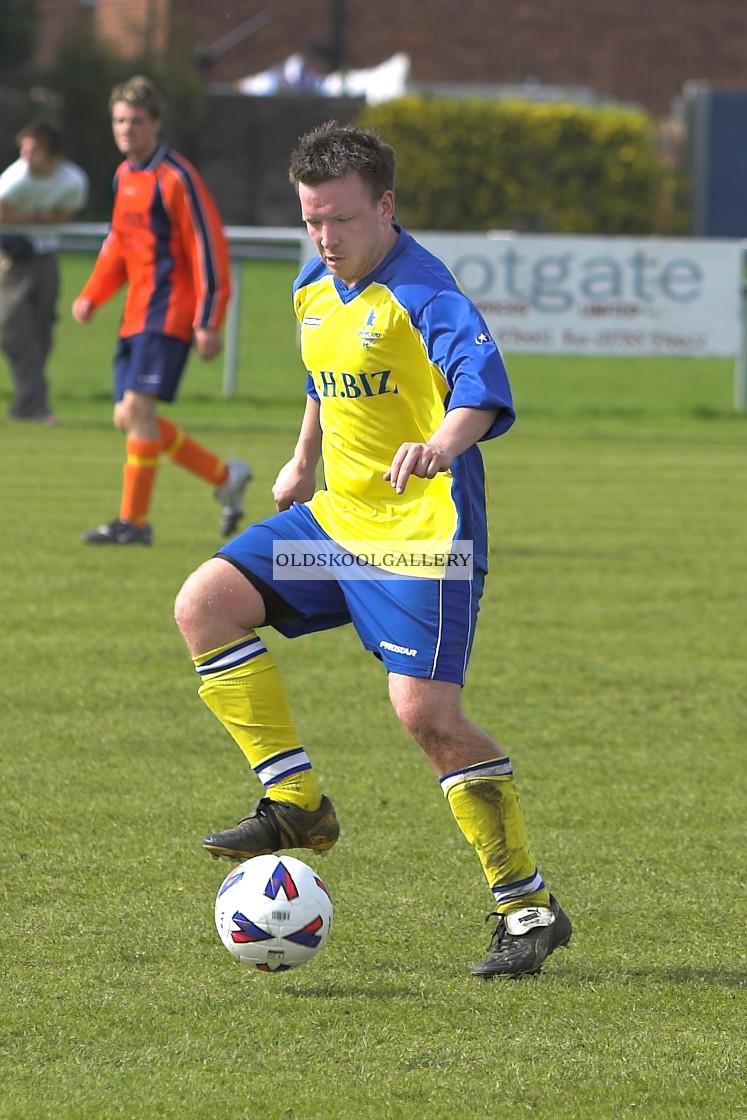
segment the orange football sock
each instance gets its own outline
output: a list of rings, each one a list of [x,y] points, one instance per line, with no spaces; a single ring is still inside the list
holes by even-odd
[[[221,487],[228,479],[228,469],[224,460],[194,440],[170,421],[159,417],[158,422],[161,440],[160,448],[173,462],[194,473],[215,487]]]
[[[156,475],[161,446],[160,441],[135,439],[130,437],[126,443],[126,453],[127,457],[123,472],[123,486],[119,518],[138,524],[147,523],[151,497]]]

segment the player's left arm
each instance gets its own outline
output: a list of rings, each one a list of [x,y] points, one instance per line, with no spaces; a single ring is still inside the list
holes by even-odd
[[[514,413],[509,382],[502,357],[475,305],[458,290],[444,289],[423,307],[417,319],[417,324],[431,363],[443,376],[448,386],[448,404],[443,420],[426,441],[403,443],[397,450],[384,477],[399,494],[403,493],[410,477],[431,478],[450,467],[454,459],[480,440],[502,434],[513,423]]]
[[[230,262],[226,238],[216,205],[197,172],[192,170],[186,181],[181,198],[180,214],[182,238],[192,268],[194,287],[197,296],[193,329],[193,337],[198,354],[205,359],[213,358],[222,350],[220,331],[230,295]]]
[[[406,442],[401,445],[393,457],[392,463],[384,477],[399,494],[403,493],[410,477],[433,478],[438,473],[449,469],[453,460],[479,440],[491,429],[498,415],[498,409],[482,409],[466,407],[456,407],[446,413],[445,418],[427,442]]]

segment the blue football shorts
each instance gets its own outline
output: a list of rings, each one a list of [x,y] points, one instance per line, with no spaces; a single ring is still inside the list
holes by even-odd
[[[485,572],[474,570],[471,579],[412,578],[388,572],[367,579],[305,578],[277,578],[278,570],[272,558],[282,541],[317,541],[333,550],[341,548],[326,534],[305,505],[296,503],[289,509],[251,526],[217,551],[216,556],[226,559],[245,575],[262,594],[268,609],[266,622],[287,638],[291,638],[352,623],[364,647],[376,655],[390,672],[415,677],[448,681],[463,685],[471,651]]]
[[[113,361],[114,377],[114,400],[120,402],[127,390],[155,397],[163,401],[172,402],[175,398],[190,350],[190,344],[180,339],[153,333],[142,333],[118,339]]]

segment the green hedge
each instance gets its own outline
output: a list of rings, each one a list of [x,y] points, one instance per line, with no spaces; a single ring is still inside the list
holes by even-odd
[[[657,123],[644,112],[626,108],[412,96],[365,108],[359,122],[377,128],[398,151],[397,211],[399,219],[411,229],[473,230],[508,229],[524,232],[599,234],[687,233],[688,219],[682,203],[683,185],[675,172],[663,164],[657,152]]]

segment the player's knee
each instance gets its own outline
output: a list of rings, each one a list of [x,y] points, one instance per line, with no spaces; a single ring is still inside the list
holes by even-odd
[[[390,697],[395,712],[403,727],[418,744],[428,753],[451,741],[459,733],[463,718],[459,706],[459,687],[438,682],[390,675]]]
[[[213,558],[205,563],[187,578],[177,595],[174,607],[175,621],[192,653],[203,652],[228,644],[264,622],[264,606],[257,592],[239,571],[221,560]]]
[[[440,739],[443,734],[442,721],[439,713],[431,708],[419,698],[409,695],[392,695],[392,703],[396,714],[401,724],[411,737],[424,748],[433,741]]]
[[[229,612],[221,594],[217,578],[212,570],[212,562],[208,561],[187,578],[178,593],[175,601],[174,610],[175,622],[190,648],[201,645],[203,633],[208,629],[213,630],[229,620]]]
[[[197,573],[192,573],[183,584],[177,595],[174,606],[174,615],[177,626],[188,644],[199,624],[204,598],[201,594],[195,580]]]

